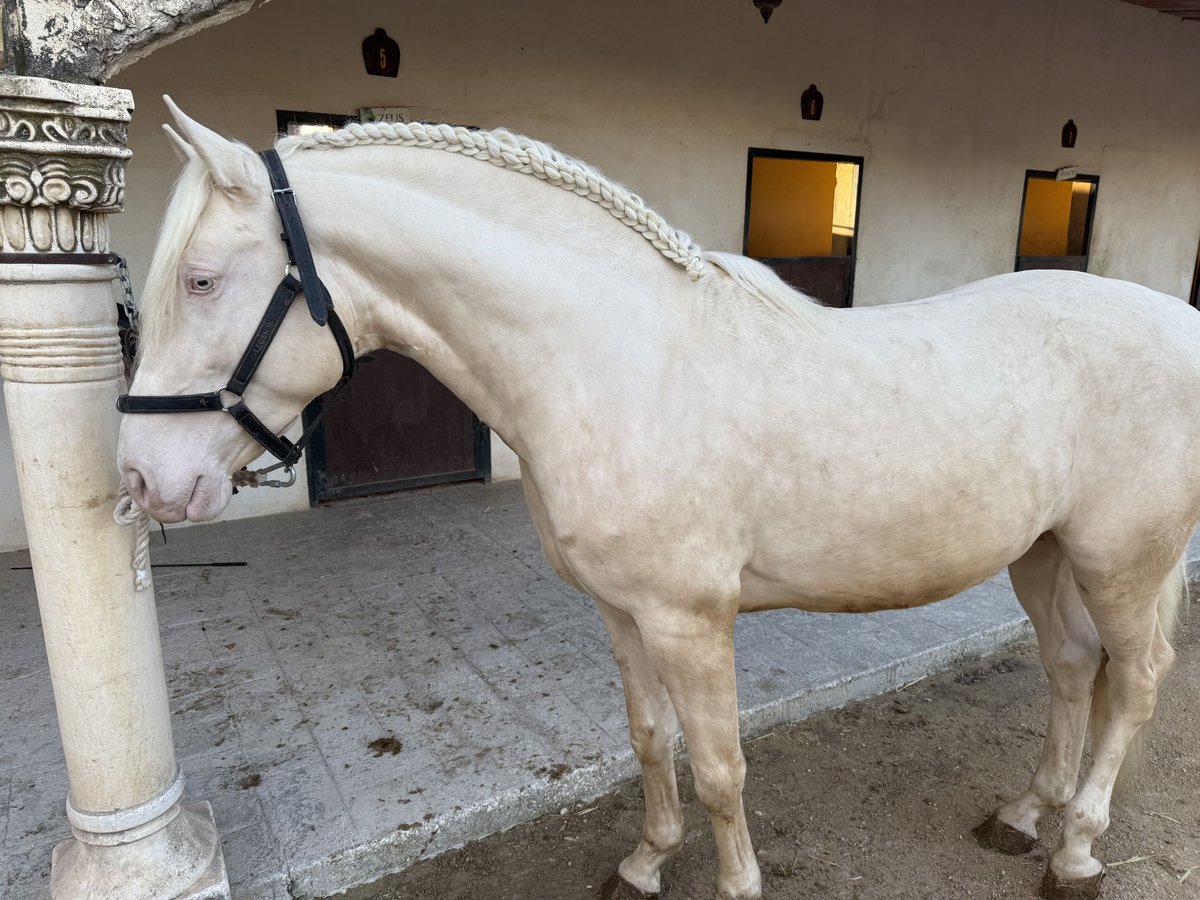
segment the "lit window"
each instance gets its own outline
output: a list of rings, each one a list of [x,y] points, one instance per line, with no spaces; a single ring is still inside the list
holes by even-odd
[[[1070,180],[1056,180],[1054,172],[1027,172],[1016,263],[1016,270],[1053,268],[1086,271],[1098,181],[1095,176],[1079,176]]]
[[[746,222],[744,238],[744,253],[769,265],[786,281],[829,306],[850,306],[852,291],[862,159],[770,150],[750,149],[749,154]]]

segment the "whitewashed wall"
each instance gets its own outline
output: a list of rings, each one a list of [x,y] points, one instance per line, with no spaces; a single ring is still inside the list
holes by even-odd
[[[629,184],[708,248],[741,250],[747,147],[756,146],[865,156],[855,299],[859,305],[904,301],[1013,268],[1024,170],[1074,165],[1101,178],[1090,269],[1183,296],[1189,288],[1200,231],[1200,43],[1200,26],[1113,0],[788,0],[765,27],[750,0],[612,0],[584,5],[543,0],[401,4],[384,0],[327,0],[275,0],[254,12],[167,47],[134,65],[115,80],[136,94],[127,212],[114,221],[114,239],[140,283],[176,162],[158,128],[166,115],[158,96],[167,91],[192,115],[259,148],[274,133],[276,108],[348,113],[364,106],[409,106],[418,117],[485,126],[506,125],[558,144]],[[361,39],[383,26],[402,46],[399,78],[367,77],[361,63]],[[228,514],[245,515],[307,504],[303,483],[287,492],[239,494]],[[825,95],[824,118],[819,124],[800,120],[799,97],[812,81]],[[22,542],[19,524],[0,513],[0,547]],[[13,463],[0,444],[0,502],[7,501]],[[1059,147],[1060,127],[1070,117],[1080,127],[1077,149]],[[511,470],[513,460],[496,456],[497,473]]]

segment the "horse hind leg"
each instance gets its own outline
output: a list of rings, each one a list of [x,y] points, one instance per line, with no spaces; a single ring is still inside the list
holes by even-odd
[[[683,845],[684,827],[674,765],[673,740],[678,729],[675,713],[664,686],[646,653],[638,627],[631,616],[601,601],[597,601],[609,634],[624,687],[631,744],[642,768],[645,803],[645,820],[639,845],[619,866],[603,887],[601,897],[605,900],[658,896],[661,885],[660,867]]]
[[[1165,582],[1158,596],[1157,612],[1161,636],[1156,636],[1156,643],[1162,641],[1155,652],[1166,652],[1173,660],[1174,652],[1170,645],[1177,620],[1179,603],[1186,601],[1188,590],[1186,560],[1182,558]],[[1151,729],[1149,724],[1140,728],[1128,747],[1114,786],[1114,793],[1120,794],[1125,791],[1141,767],[1147,737]],[[1103,666],[1097,678],[1091,709],[1091,730],[1094,738],[1102,734],[1108,722],[1110,706],[1107,671]]]
[[[1108,685],[1108,717],[1093,734],[1093,765],[1082,785],[1064,809],[1062,838],[1050,861],[1042,889],[1043,896],[1057,900],[1090,900],[1098,895],[1105,867],[1091,854],[1094,841],[1108,829],[1111,797],[1128,751],[1141,729],[1152,719],[1159,689],[1175,658],[1168,639],[1182,592],[1184,559],[1165,569],[1158,554],[1149,553],[1125,566],[1092,570],[1073,558],[1073,565],[1082,598],[1108,656],[1105,668]]]
[[[974,830],[981,845],[1012,855],[1030,851],[1037,840],[1037,822],[1044,814],[1061,809],[1075,793],[1087,727],[1089,703],[1102,658],[1100,639],[1079,595],[1071,567],[1052,533],[1041,536],[1009,569],[1015,593],[1034,626],[1051,693],[1049,717],[1042,754],[1031,783],[1023,793],[998,808],[992,816]]]

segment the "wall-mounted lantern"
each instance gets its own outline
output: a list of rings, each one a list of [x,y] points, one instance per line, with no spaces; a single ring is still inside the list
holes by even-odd
[[[823,96],[814,83],[810,85],[807,90],[804,91],[801,97],[801,106],[802,118],[806,120],[820,120],[823,108]]]
[[[768,23],[772,14],[781,4],[782,0],[754,0],[754,5],[761,13],[764,23]]]
[[[1063,148],[1075,148],[1078,131],[1073,119],[1069,119],[1062,129],[1061,138],[1061,144]]]
[[[362,47],[364,63],[368,74],[385,77],[397,77],[400,58],[400,51],[397,42],[389,36],[383,28],[377,28],[374,33],[363,40]]]

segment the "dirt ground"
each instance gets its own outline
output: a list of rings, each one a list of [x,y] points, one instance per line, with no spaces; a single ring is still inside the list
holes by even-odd
[[[1026,786],[1040,750],[1048,702],[1044,676],[1033,644],[1025,644],[878,698],[815,717],[797,726],[773,731],[747,743],[746,808],[769,900],[944,900],[1036,898],[1048,851],[1058,839],[1059,816],[1044,820],[1039,846],[1023,857],[1007,857],[978,847],[970,832],[997,804]],[[1097,855],[1110,865],[1102,895],[1109,900],[1180,900],[1200,897],[1200,751],[1200,606],[1176,634],[1180,662],[1165,687],[1144,770],[1130,794],[1114,803],[1111,829],[1096,845]],[[458,900],[552,900],[594,897],[621,857],[637,844],[642,818],[638,783],[561,815],[551,815],[437,858],[348,895],[355,900]],[[686,846],[664,870],[663,900],[707,900],[714,895],[716,867],[712,837],[684,763],[679,776],[687,823]]]

